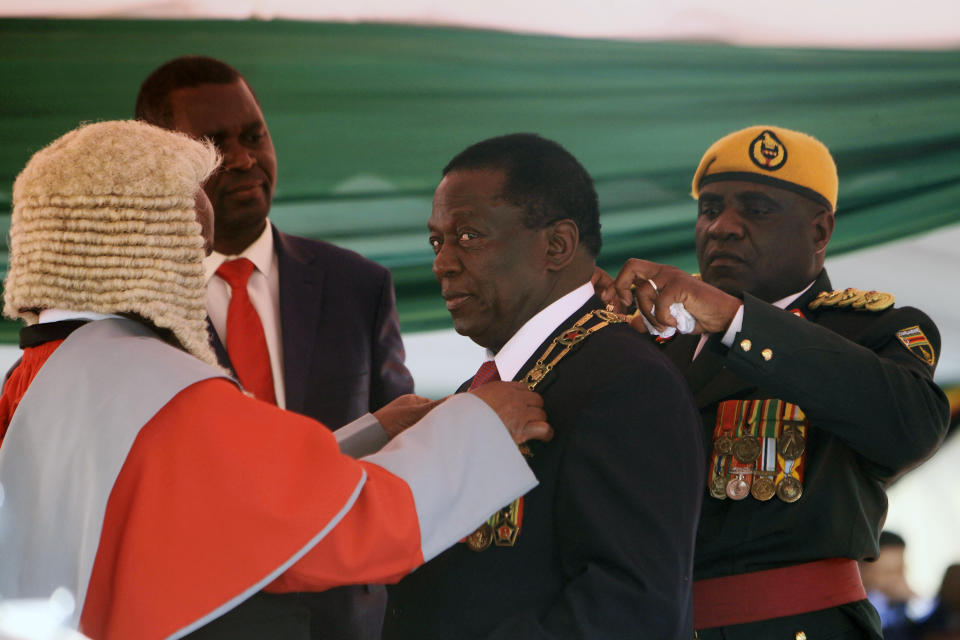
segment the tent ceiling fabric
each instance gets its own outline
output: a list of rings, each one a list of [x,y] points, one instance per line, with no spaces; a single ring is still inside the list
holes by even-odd
[[[0,0],[0,16],[43,16],[47,17],[192,19],[199,18],[260,19],[285,19],[342,22],[379,22],[478,28],[582,37],[623,38],[645,40],[700,40],[762,46],[813,46],[837,48],[956,48],[960,43],[956,26],[960,21],[960,7],[955,0],[917,0],[907,3],[897,0],[808,0],[796,3],[772,3],[767,0],[739,0],[720,4],[711,0],[635,0],[627,3],[622,0],[528,0],[519,4],[513,0],[438,3],[434,0],[356,0],[352,2],[317,2],[313,0],[84,0],[32,0],[28,2]]]
[[[849,51],[736,47],[716,44],[649,43],[576,39],[442,28],[290,22],[212,21],[28,20],[0,19],[0,79],[5,89],[0,111],[0,211],[9,211],[11,181],[33,152],[82,121],[131,117],[136,89],[148,72],[167,59],[186,53],[204,53],[230,61],[247,76],[262,102],[278,152],[280,168],[273,219],[282,230],[329,240],[357,250],[394,270],[403,329],[408,332],[451,326],[429,268],[433,256],[426,242],[425,223],[441,167],[460,149],[482,138],[513,131],[536,131],[569,147],[595,177],[601,201],[604,244],[600,264],[615,271],[626,257],[638,256],[695,269],[692,236],[695,208],[688,183],[704,149],[719,136],[746,125],[768,122],[809,132],[824,140],[835,154],[841,175],[838,226],[830,249],[833,256],[960,222],[960,52]],[[14,342],[14,326],[7,324],[3,337]],[[0,232],[10,218],[0,216]]]

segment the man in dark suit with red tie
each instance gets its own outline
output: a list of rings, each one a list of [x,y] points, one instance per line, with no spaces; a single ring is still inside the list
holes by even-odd
[[[233,370],[244,387],[258,397],[320,421],[334,429],[413,390],[413,379],[406,369],[390,271],[350,251],[323,242],[285,234],[268,222],[277,172],[277,159],[266,121],[251,87],[234,68],[218,60],[201,56],[186,56],[165,63],[146,78],[137,97],[136,117],[156,125],[212,140],[223,155],[222,169],[208,180],[204,188],[215,211],[214,253],[204,262],[208,280],[207,303],[214,346],[221,364]],[[314,637],[373,639],[378,637],[385,595],[382,587],[362,586],[333,590],[320,595],[303,596],[304,614],[316,622]]]
[[[483,140],[460,153],[445,167],[428,225],[430,242],[436,254],[433,267],[456,330],[488,350],[488,359],[470,386],[492,379],[522,380],[542,395],[555,435],[552,443],[529,445],[530,465],[542,485],[519,501],[504,506],[466,539],[391,588],[384,636],[390,640],[609,638],[689,639],[693,636],[690,591],[693,541],[704,470],[696,412],[681,376],[653,346],[614,314],[606,313],[590,282],[600,244],[597,196],[590,176],[570,153],[557,144],[530,133]]]

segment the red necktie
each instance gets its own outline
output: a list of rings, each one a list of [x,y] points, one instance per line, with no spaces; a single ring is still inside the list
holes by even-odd
[[[471,382],[468,390],[471,390],[488,382],[495,381],[500,381],[499,373],[494,360],[490,360],[484,362],[480,367]]]
[[[231,286],[231,296],[228,308],[226,346],[231,362],[242,386],[256,397],[269,403],[276,404],[272,373],[267,344],[261,320],[250,299],[247,289],[247,282],[255,267],[251,261],[245,258],[240,258],[223,263],[215,273]]]

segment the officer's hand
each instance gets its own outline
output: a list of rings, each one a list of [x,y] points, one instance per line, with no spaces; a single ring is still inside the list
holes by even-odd
[[[515,442],[519,444],[531,440],[540,440],[549,441],[553,436],[553,430],[546,421],[546,415],[543,408],[543,400],[540,395],[527,389],[521,382],[490,382],[469,391],[492,407],[507,428]]]
[[[601,267],[596,267],[590,281],[597,295],[602,295],[604,291],[613,286],[615,280],[605,271]]]
[[[629,259],[624,265],[613,284],[601,294],[602,298],[624,312],[636,302],[640,312],[658,331],[677,326],[677,321],[670,313],[670,305],[676,302],[682,303],[695,320],[694,333],[713,333],[726,331],[741,304],[739,299],[716,288],[675,267],[637,259]],[[640,331],[647,331],[638,316],[631,324]]]
[[[373,413],[388,436],[391,439],[418,421],[443,400],[434,400],[413,394],[404,394]]]

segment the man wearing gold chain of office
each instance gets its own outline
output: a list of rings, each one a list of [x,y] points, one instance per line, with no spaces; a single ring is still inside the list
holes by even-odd
[[[541,394],[556,437],[544,446],[529,444],[529,462],[542,485],[519,501],[504,507],[460,544],[390,589],[384,638],[444,639],[495,638],[613,638],[688,639],[693,635],[690,593],[693,539],[705,468],[696,414],[682,378],[653,345],[614,314],[607,314],[590,282],[600,244],[597,197],[590,176],[570,153],[555,143],[528,133],[483,140],[463,151],[448,164],[435,195],[428,230],[435,257],[433,269],[457,331],[488,349],[489,357],[472,384],[494,377],[522,380]]]

